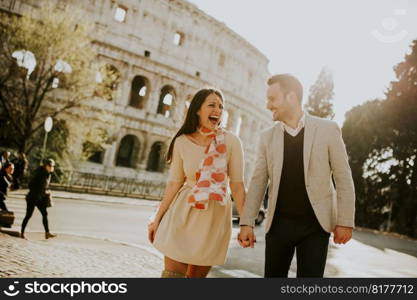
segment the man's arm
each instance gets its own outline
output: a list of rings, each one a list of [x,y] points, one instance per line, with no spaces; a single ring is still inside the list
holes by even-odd
[[[260,137],[259,141],[257,153],[257,157],[254,170],[250,184],[249,189],[247,194],[242,216],[240,219],[240,224],[241,226],[245,225],[253,227],[255,226],[255,219],[257,218],[259,210],[263,200],[269,177],[268,176],[268,168],[266,156],[266,137],[265,133]]]
[[[334,135],[330,142],[329,152],[330,162],[336,186],[337,198],[337,226],[354,227],[355,199],[355,190],[350,167],[348,162],[348,158],[344,142],[343,141],[341,131],[337,124],[333,122]]]

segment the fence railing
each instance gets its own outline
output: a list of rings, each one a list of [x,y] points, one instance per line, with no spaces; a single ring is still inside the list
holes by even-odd
[[[162,199],[165,187],[165,182],[146,179],[142,180],[137,178],[119,177],[90,173],[75,171],[63,171],[59,177],[55,176],[53,178],[50,186],[52,189],[69,191],[118,196],[125,196],[137,198],[157,200]]]

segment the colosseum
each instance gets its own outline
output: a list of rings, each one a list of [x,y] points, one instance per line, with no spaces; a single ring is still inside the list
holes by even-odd
[[[82,9],[87,19],[95,24],[94,38],[100,64],[117,75],[113,100],[113,112],[118,124],[110,147],[90,157],[87,161],[77,162],[77,173],[101,176],[101,178],[127,178],[134,182],[152,181],[156,186],[162,186],[166,176],[167,168],[163,158],[171,138],[181,124],[192,96],[199,88],[206,86],[214,86],[222,90],[226,99],[226,112],[222,124],[229,130],[239,135],[244,146],[246,164],[245,181],[249,180],[254,167],[255,154],[258,134],[261,130],[271,125],[270,116],[265,107],[265,83],[268,76],[268,59],[252,45],[222,23],[205,13],[196,6],[184,0],[50,0],[59,7],[76,6]],[[38,1],[24,0],[0,0],[1,9],[23,14],[35,9],[41,9]],[[71,153],[76,157],[81,157],[82,147],[82,139],[77,139],[81,142],[72,145]],[[108,102],[105,98],[95,102],[104,105]]]

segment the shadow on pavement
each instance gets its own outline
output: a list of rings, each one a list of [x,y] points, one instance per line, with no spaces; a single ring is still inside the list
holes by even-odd
[[[417,241],[381,233],[371,231],[371,230],[362,229],[353,231],[353,239],[370,246],[372,246],[382,250],[386,249],[386,248],[398,251],[412,256],[417,257]]]
[[[15,237],[20,237],[20,233],[17,231],[9,230],[1,229],[0,227],[0,233],[2,233]]]

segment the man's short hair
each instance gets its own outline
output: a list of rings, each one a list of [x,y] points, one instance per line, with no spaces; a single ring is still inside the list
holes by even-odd
[[[279,83],[285,95],[292,91],[295,93],[300,104],[302,103],[303,95],[303,88],[300,82],[297,78],[290,74],[278,74],[270,77],[267,82],[268,86],[273,85],[271,84]]]
[[[45,159],[44,159],[42,163],[43,166],[53,166],[51,167],[55,166],[55,161],[53,159],[49,158]]]
[[[10,166],[14,166],[15,165],[11,162],[5,162],[2,167],[4,169],[6,169],[10,167]]]

